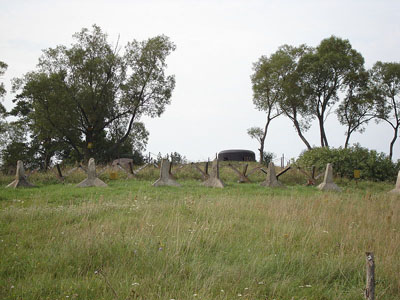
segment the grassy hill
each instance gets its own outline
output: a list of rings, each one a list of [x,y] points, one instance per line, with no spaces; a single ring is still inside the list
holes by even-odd
[[[386,193],[394,186],[390,183],[353,182],[346,180],[337,180],[344,190],[341,194],[319,192],[316,188],[299,185],[306,180],[296,170],[279,178],[288,185],[286,189],[269,189],[258,186],[264,175],[260,173],[252,175],[253,184],[237,184],[235,174],[224,166],[221,173],[228,186],[224,189],[203,188],[198,180],[200,176],[188,166],[177,170],[176,176],[183,186],[179,188],[166,187],[156,188],[150,185],[156,179],[158,170],[150,167],[135,179],[127,179],[121,171],[118,180],[110,180],[107,172],[101,176],[110,185],[105,188],[75,188],[75,184],[86,176],[82,173],[72,173],[64,184],[58,183],[52,173],[32,175],[30,179],[38,188],[13,190],[3,188],[13,178],[0,176],[0,299],[290,299],[362,299],[365,285],[365,251],[374,251],[376,264],[377,299],[398,299],[400,292],[400,198]]]

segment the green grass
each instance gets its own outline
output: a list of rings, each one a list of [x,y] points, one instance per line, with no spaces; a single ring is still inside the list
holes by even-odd
[[[392,184],[345,181],[338,181],[344,190],[341,194],[323,193],[312,187],[292,184],[285,189],[270,189],[261,187],[258,183],[246,184],[235,183],[235,176],[225,173],[227,188],[215,189],[202,187],[194,174],[187,170],[189,181],[176,174],[183,186],[179,188],[165,187],[157,188],[150,186],[157,174],[151,169],[139,179],[123,179],[109,181],[106,174],[102,176],[110,186],[106,188],[75,188],[75,184],[84,178],[84,174],[76,174],[64,184],[57,184],[50,175],[32,175],[31,181],[39,187],[16,190],[3,188],[12,177],[0,178],[0,299],[290,299],[362,299],[365,285],[365,251],[374,251],[376,261],[377,299],[398,299],[400,294],[400,198],[385,193],[392,188]],[[296,174],[285,174],[287,183],[296,181]]]

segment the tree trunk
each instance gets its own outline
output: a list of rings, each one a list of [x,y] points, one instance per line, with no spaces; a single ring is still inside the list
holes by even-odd
[[[320,135],[321,147],[329,147],[324,128],[324,124],[323,115],[319,115],[318,118],[320,129]]]
[[[348,147],[349,142],[351,133],[352,133],[352,129],[351,131],[349,126],[346,134],[346,138],[344,146],[344,149],[347,149]]]
[[[258,149],[260,154],[260,161],[259,159],[260,164],[263,164],[263,160],[264,146],[264,140],[260,141],[260,148]]]
[[[264,131],[263,137],[260,138],[260,149],[259,147],[260,155],[260,164],[264,163],[263,162],[264,147],[265,141],[267,135],[268,129],[270,123],[273,118],[270,118],[270,110],[267,117],[267,121],[265,126]]]
[[[303,135],[301,131],[301,129],[298,121],[296,120],[298,119],[293,119],[293,122],[297,132],[299,136],[303,142],[306,146],[308,150],[311,150],[312,148],[308,141],[307,140]]]
[[[398,131],[400,124],[396,124],[398,125],[394,128],[394,135],[392,140],[390,144],[390,149],[389,156],[390,160],[392,160],[393,152],[393,148],[395,143],[397,139],[398,133]]]

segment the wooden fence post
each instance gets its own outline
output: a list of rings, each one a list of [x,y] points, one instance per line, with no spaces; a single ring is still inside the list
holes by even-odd
[[[365,299],[370,300],[375,300],[375,271],[374,254],[371,252],[366,252],[366,284],[365,295]]]

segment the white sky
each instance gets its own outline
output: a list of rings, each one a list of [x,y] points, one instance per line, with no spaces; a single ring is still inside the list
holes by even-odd
[[[352,46],[364,56],[368,69],[377,61],[400,61],[400,1],[396,0],[298,1],[214,0],[194,1],[125,1],[121,0],[107,1],[40,1],[0,0],[0,60],[10,65],[2,80],[10,91],[10,78],[18,77],[35,68],[42,50],[59,44],[70,45],[73,33],[97,23],[109,36],[109,40],[115,43],[120,33],[120,46],[133,39],[141,40],[161,34],[168,35],[178,48],[168,59],[168,73],[176,75],[176,87],[173,93],[171,104],[161,118],[144,120],[150,135],[148,151],[165,154],[175,150],[193,161],[206,159],[225,149],[250,149],[257,153],[258,144],[247,135],[248,127],[264,125],[265,114],[256,110],[253,104],[250,78],[253,63],[262,55],[269,55],[283,44],[298,45],[304,43],[314,47],[323,39],[333,35],[350,40]],[[305,147],[295,132],[289,120],[282,117],[272,123],[267,138],[265,148],[280,157],[284,153],[286,158],[297,157]],[[353,134],[351,143],[359,142],[362,146],[388,153],[390,140],[393,134],[392,129],[383,123],[378,125],[371,123],[363,134]],[[333,147],[343,146],[345,129],[336,120],[336,115],[332,113],[327,120],[328,141]],[[318,126],[315,122],[313,126],[305,135],[313,145],[319,146]],[[4,103],[9,110],[12,106],[13,94],[8,93]],[[400,140],[395,147],[395,159],[400,158]]]

